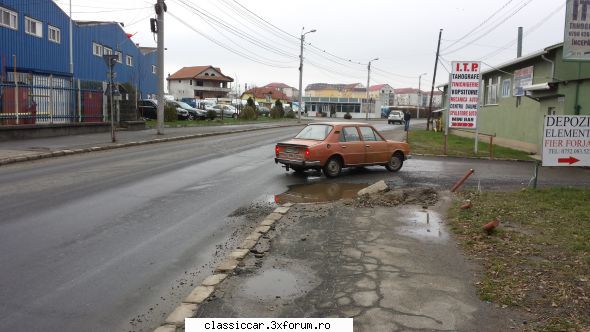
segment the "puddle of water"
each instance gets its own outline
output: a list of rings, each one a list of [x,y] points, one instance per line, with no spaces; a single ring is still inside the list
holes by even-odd
[[[428,210],[411,208],[406,209],[407,219],[406,225],[398,228],[401,234],[421,240],[427,240],[446,241],[448,238],[448,234],[442,225],[442,221],[438,213]]]
[[[297,297],[302,295],[308,288],[305,278],[298,278],[298,276],[286,270],[276,269],[270,269],[262,272],[246,281],[243,286],[243,291],[247,296],[262,299],[275,299],[277,296],[283,298]]]
[[[319,183],[305,184],[301,184],[289,186],[289,190],[281,194],[275,196],[274,202],[278,204],[291,203],[316,203],[334,201],[341,199],[356,197],[358,191],[368,186],[368,184],[355,184],[337,183],[317,182]]]

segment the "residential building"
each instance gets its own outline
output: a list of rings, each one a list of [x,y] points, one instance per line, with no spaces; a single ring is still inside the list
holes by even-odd
[[[265,85],[263,88],[274,89],[279,91],[285,94],[290,100],[294,100],[298,99],[299,95],[299,90],[293,87],[291,87],[283,83],[279,83],[276,82]]]
[[[378,100],[382,106],[393,106],[395,102],[395,96],[394,89],[390,85],[386,84],[377,84],[379,85],[374,85],[369,88],[369,97],[373,99]]]
[[[24,1],[20,0],[0,0],[0,99],[3,124],[31,124],[105,121],[109,115],[107,97],[103,94],[109,80],[107,76],[108,68],[103,58],[104,54],[119,54],[119,60],[114,67],[116,92],[121,92],[121,98],[115,102],[116,109],[122,111],[117,120],[137,119],[135,100],[155,95],[157,91],[157,82],[154,68],[156,64],[155,53],[141,50],[127,35],[120,24],[115,22],[88,22],[74,21],[72,28],[72,56],[70,56],[70,31],[68,15],[51,0]]]
[[[169,94],[178,100],[182,98],[196,98],[200,99],[211,98],[228,98],[231,91],[231,84],[234,80],[230,77],[223,74],[220,68],[209,65],[207,66],[202,66],[184,67],[173,74],[167,77]]]
[[[242,100],[246,100],[249,98],[251,98],[261,106],[272,108],[276,100],[280,100],[284,105],[290,103],[292,100],[284,93],[278,89],[269,88],[265,87],[256,88],[252,88],[244,92],[241,97]]]
[[[542,152],[543,130],[544,115],[590,115],[590,62],[563,61],[563,44],[559,43],[529,55],[518,58],[502,64],[496,65],[492,69],[482,72],[482,87],[477,123],[479,133],[495,135],[494,143],[534,153]],[[457,134],[473,136],[473,132],[452,131]],[[443,97],[447,110],[448,106],[447,98]],[[449,85],[443,85],[446,94]]]

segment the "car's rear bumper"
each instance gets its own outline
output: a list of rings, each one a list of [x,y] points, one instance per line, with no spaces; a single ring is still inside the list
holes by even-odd
[[[292,166],[309,167],[311,168],[320,166],[320,161],[313,161],[297,160],[293,160],[285,159],[275,158],[275,163],[280,163],[284,165]]]

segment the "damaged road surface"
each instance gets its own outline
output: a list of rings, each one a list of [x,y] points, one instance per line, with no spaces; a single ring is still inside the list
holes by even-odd
[[[196,317],[354,317],[354,331],[508,331],[514,323],[506,314],[478,299],[472,286],[472,266],[466,262],[456,245],[450,238],[441,221],[451,199],[430,189],[407,189],[330,203],[295,205],[276,225],[254,249],[255,255],[249,255],[236,270],[234,275],[224,281],[210,299],[199,307]]]

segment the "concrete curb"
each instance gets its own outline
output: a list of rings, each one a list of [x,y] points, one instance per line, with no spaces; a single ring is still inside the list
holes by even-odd
[[[490,161],[505,161],[520,162],[533,163],[537,161],[535,160],[525,160],[506,158],[498,158],[490,159],[486,157],[480,157],[458,156],[442,155],[434,154],[411,154],[411,156],[430,157],[448,158],[461,159],[485,160]]]
[[[154,332],[175,332],[179,328],[184,328],[184,319],[193,317],[198,310],[198,306],[206,301],[215,291],[220,284],[234,273],[240,262],[249,254],[251,249],[255,246],[260,238],[273,227],[275,223],[281,219],[289,210],[294,205],[291,203],[287,203],[278,207],[262,221],[246,238],[243,243],[231,252],[226,259],[215,268],[215,273],[205,278],[201,284],[193,289],[185,299],[168,315],[163,324],[155,329]]]
[[[143,145],[167,142],[184,140],[222,135],[248,132],[272,129],[293,127],[307,125],[303,123],[300,124],[284,125],[260,128],[240,129],[236,130],[205,133],[159,138],[134,142],[120,143],[111,144],[103,146],[97,146],[88,148],[74,149],[67,149],[33,155],[19,155],[8,158],[0,159],[0,166],[16,163],[35,160],[78,154],[116,149]]]

